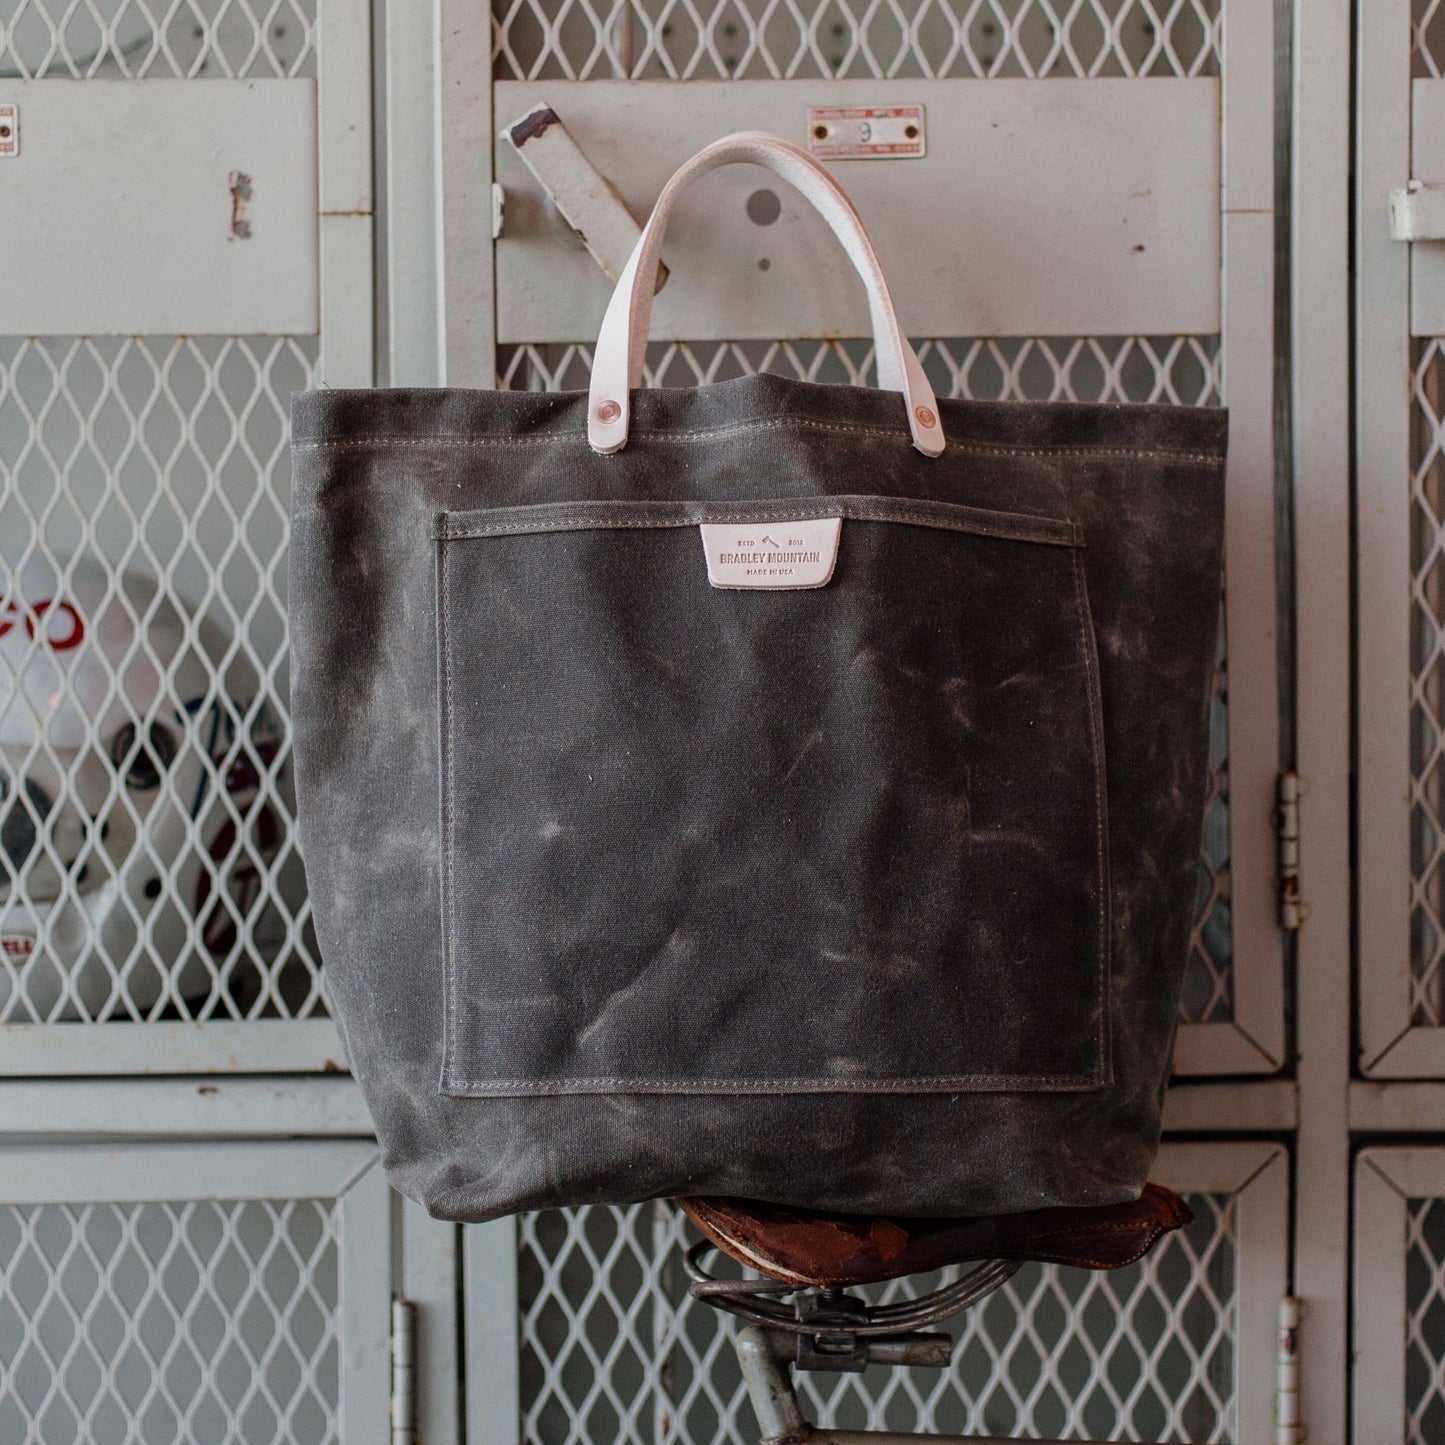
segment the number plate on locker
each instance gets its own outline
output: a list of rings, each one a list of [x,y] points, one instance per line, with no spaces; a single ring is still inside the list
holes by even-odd
[[[921,158],[925,153],[926,141],[923,105],[895,105],[891,106],[808,107],[808,147],[820,159],[879,158]]]

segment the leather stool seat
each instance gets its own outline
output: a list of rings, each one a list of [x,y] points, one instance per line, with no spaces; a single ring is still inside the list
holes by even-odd
[[[946,1266],[981,1260],[1037,1260],[1094,1269],[1115,1269],[1140,1259],[1160,1237],[1191,1222],[1191,1212],[1175,1192],[1150,1182],[1136,1201],[1100,1206],[1048,1208],[1006,1215],[944,1219],[873,1217],[792,1209],[733,1198],[695,1197],[679,1200],[686,1214],[709,1241],[735,1259],[765,1275],[799,1287],[839,1288],[934,1271]]]

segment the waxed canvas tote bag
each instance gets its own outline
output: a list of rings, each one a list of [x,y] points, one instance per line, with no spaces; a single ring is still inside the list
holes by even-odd
[[[856,212],[824,169],[790,142],[744,133],[704,149],[668,183],[613,297],[596,346],[590,394],[444,390],[314,391],[295,400],[292,598],[295,746],[302,842],[330,995],[396,1186],[443,1217],[476,1221],[523,1208],[706,1193],[865,1213],[963,1216],[1137,1197],[1155,1152],[1195,896],[1220,585],[1225,414],[1166,406],[939,401],[897,322],[879,263]],[[672,200],[693,177],[731,161],[768,165],[821,211],[863,279],[870,302],[880,389],[812,384],[763,374],[694,389],[641,389],[653,284]]]

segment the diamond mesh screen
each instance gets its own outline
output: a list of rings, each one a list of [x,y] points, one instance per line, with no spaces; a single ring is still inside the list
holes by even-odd
[[[1445,0],[1412,0],[1412,71],[1416,78],[1440,78],[1445,71],[1445,30]]]
[[[1411,549],[1412,593],[1410,607],[1411,691],[1410,712],[1411,794],[1411,998],[1413,1022],[1420,1027],[1445,1024],[1445,1002],[1442,998],[1442,964],[1445,960],[1445,630],[1445,453],[1442,449],[1442,421],[1445,417],[1445,350],[1438,339],[1415,342]]]
[[[290,394],[308,385],[318,356],[315,338],[0,339],[0,911],[6,947],[0,962],[0,1022],[302,1017],[323,1012],[317,953],[309,922],[288,781],[285,561],[289,483],[286,418]]]
[[[39,78],[223,78],[307,76],[315,74],[315,0],[97,0],[9,0],[0,19],[0,76]]]
[[[938,394],[950,397],[1217,405],[1222,398],[1221,355],[1218,337],[1092,337],[1088,338],[934,339],[917,342],[920,358]],[[1233,1010],[1229,884],[1229,827],[1227,695],[1223,618],[1211,720],[1212,778],[1204,828],[1194,930],[1181,1008],[1184,1021],[1208,1023],[1230,1020]],[[648,349],[647,386],[694,386],[764,371],[820,383],[874,384],[871,343],[864,341],[797,341],[791,342],[655,343]],[[499,386],[543,391],[587,388],[592,354],[586,345],[508,346],[501,352]]]
[[[1445,1199],[1411,1199],[1407,1205],[1406,1304],[1407,1318],[1405,1382],[1408,1427],[1406,1445],[1433,1445],[1445,1437]]]
[[[808,1375],[802,1393],[811,1418],[833,1428],[941,1431],[1068,1438],[1211,1442],[1235,1439],[1234,1368],[1237,1268],[1232,1200],[1227,1196],[1192,1196],[1195,1224],[1158,1246],[1144,1262],[1110,1274],[1029,1265],[982,1305],[955,1323],[954,1363],[942,1371],[873,1368],[861,1375]],[[522,1437],[535,1445],[576,1445],[603,1440],[635,1445],[690,1441],[751,1442],[758,1435],[732,1350],[733,1325],[716,1311],[687,1299],[679,1251],[694,1237],[671,1204],[647,1204],[624,1210],[598,1208],[524,1215],[520,1228]],[[887,1297],[934,1288],[944,1277],[937,1275],[889,1285]]]
[[[313,383],[319,350],[315,338],[0,338],[0,1024],[296,1018],[325,1014],[295,835],[288,773],[285,578],[289,478],[285,423],[291,393]],[[110,80],[315,75],[316,0],[16,0],[0,14],[0,76]]]
[[[338,1282],[336,1220],[329,1200],[25,1206],[0,1207],[0,1434],[7,1445],[172,1445],[227,1445],[239,1441],[284,1445],[326,1445],[337,1440],[338,1368],[337,1344]]]
[[[1218,74],[1222,26],[1218,0],[879,0],[586,0],[492,0],[496,78],[643,79],[860,77],[864,78],[1190,76]]]

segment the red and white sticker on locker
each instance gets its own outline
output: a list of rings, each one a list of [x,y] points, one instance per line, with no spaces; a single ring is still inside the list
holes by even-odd
[[[809,107],[807,132],[809,150],[820,159],[889,158],[916,158],[925,155],[926,139],[923,105],[893,105],[887,106]]]

